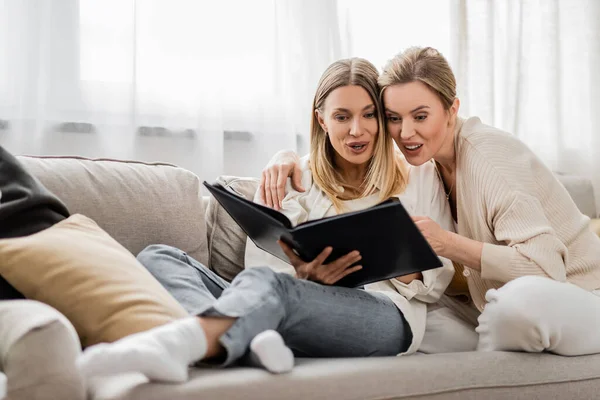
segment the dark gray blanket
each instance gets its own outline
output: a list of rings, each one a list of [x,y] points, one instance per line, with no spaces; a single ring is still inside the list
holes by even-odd
[[[12,238],[30,235],[43,230],[68,217],[69,213],[65,205],[54,195],[43,186],[37,179],[27,172],[18,160],[0,145],[0,238]],[[4,279],[0,276],[0,300],[7,299],[23,298],[24,297]]]

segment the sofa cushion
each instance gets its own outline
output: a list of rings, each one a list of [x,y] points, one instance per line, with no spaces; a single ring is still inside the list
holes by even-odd
[[[37,157],[21,156],[17,157],[25,167],[65,203],[71,213],[81,213],[93,219],[113,237],[135,255],[150,244],[166,244],[179,248],[201,262],[206,263],[208,259],[207,239],[204,217],[204,207],[200,197],[200,180],[196,175],[186,170],[171,165],[158,163],[152,164],[137,162],[102,159],[95,160],[76,157]]]
[[[215,199],[211,196],[209,200],[206,212],[206,220],[208,237],[209,259],[209,267],[222,277],[230,281],[244,268],[244,260],[246,241],[247,237],[245,233]],[[253,200],[254,196],[259,184],[259,180],[254,178],[249,178],[226,176],[220,176],[216,182],[249,200]]]
[[[487,399],[560,400],[573,398],[582,399],[596,399],[600,390],[600,355],[575,357],[563,357],[547,354],[536,354],[501,352],[465,352],[427,355],[418,354],[404,357],[351,358],[343,359],[298,359],[296,368],[290,373],[276,376],[257,368],[233,368],[222,370],[193,370],[190,381],[179,385],[165,385],[150,383],[140,376],[113,378],[99,382],[91,388],[93,400],[131,400],[135,399],[154,400],[190,400],[199,398],[236,400],[257,399],[267,400],[342,399],[380,400],[389,399],[415,399],[426,400],[441,399],[472,400]]]
[[[187,312],[131,254],[90,219],[78,213],[45,230],[30,236],[0,240],[0,273],[18,290],[28,298],[48,304],[66,316],[76,329],[84,347],[102,342],[112,342],[130,334],[143,331],[187,316]]]

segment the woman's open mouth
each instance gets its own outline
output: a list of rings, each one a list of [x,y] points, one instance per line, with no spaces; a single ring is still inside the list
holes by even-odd
[[[404,148],[407,153],[411,154],[415,154],[419,152],[423,145],[424,144],[412,144],[410,145],[403,145]]]
[[[355,154],[360,154],[364,152],[368,147],[369,142],[354,142],[356,143],[351,143],[347,144],[347,147]]]

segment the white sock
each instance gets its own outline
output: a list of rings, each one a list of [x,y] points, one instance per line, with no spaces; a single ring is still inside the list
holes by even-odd
[[[250,349],[255,360],[259,362],[265,369],[272,373],[278,374],[288,372],[292,370],[294,365],[294,356],[291,350],[285,344],[280,334],[273,330],[266,330],[254,337],[250,345]]]
[[[188,378],[188,367],[191,363],[201,360],[206,353],[207,346],[205,334],[197,318],[193,317],[180,320],[143,332],[128,336],[111,344],[103,343],[87,348],[76,362],[82,374],[87,378],[114,375],[131,372],[140,372],[151,380],[170,382],[185,382]]]

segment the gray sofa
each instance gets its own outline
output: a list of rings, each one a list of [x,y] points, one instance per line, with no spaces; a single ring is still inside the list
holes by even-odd
[[[567,358],[546,354],[530,354],[499,352],[485,353],[462,353],[355,359],[298,359],[296,368],[289,374],[275,376],[259,369],[240,367],[225,369],[194,369],[188,382],[178,385],[150,383],[143,377],[133,374],[94,381],[87,389],[87,398],[95,400],[288,399],[535,399],[597,399],[600,395],[600,355]],[[165,164],[148,164],[107,160],[92,160],[70,157],[59,158],[19,157],[23,164],[51,190],[64,200],[71,212],[85,214],[93,219],[134,254],[150,243],[164,243],[179,247],[230,280],[239,271],[243,260],[244,236],[223,210],[202,194],[200,180],[191,172]],[[3,370],[7,372],[10,399],[84,399],[82,382],[72,366],[79,346],[67,323],[55,310],[28,300],[5,306],[12,311],[12,321],[0,308],[0,354]],[[591,185],[586,180],[575,177],[560,177],[582,211],[593,218],[597,217]],[[245,196],[251,196],[256,187],[254,179],[229,177],[222,181]],[[5,329],[7,322],[14,321],[16,307],[31,307],[15,325],[22,328]],[[55,323],[27,325],[27,321],[39,319],[43,314],[63,325],[57,327]]]

